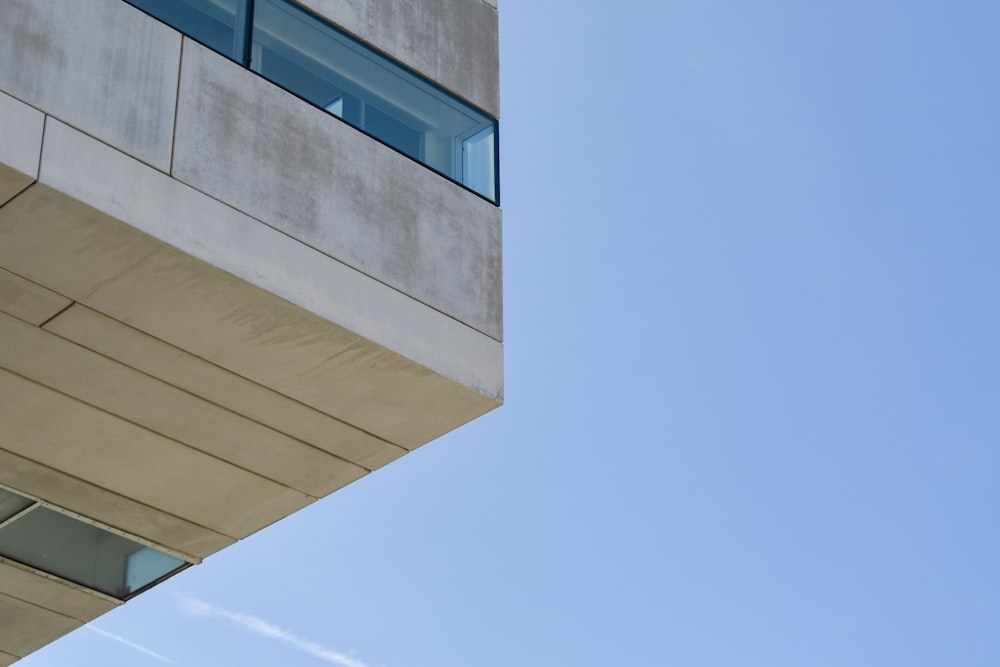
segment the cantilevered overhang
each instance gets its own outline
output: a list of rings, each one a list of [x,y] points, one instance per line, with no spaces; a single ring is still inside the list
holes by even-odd
[[[0,487],[194,563],[501,404],[503,396],[500,213],[493,205],[117,0],[10,0],[0,17],[0,96]],[[0,666],[9,663],[120,603],[117,599],[0,557]]]

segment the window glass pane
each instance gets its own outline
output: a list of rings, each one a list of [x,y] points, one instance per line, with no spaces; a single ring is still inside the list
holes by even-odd
[[[494,120],[302,9],[284,0],[257,0],[255,4],[250,67],[265,77],[415,159],[428,165],[490,199],[495,200],[495,137]]]
[[[490,126],[467,139],[463,143],[463,183],[472,189],[490,199],[495,199],[495,180],[494,176],[495,154],[495,136],[494,127]]]
[[[32,505],[34,501],[0,488],[0,523],[6,520]]]
[[[39,507],[12,522],[0,530],[0,554],[21,563],[119,598],[126,598],[160,578],[185,566],[184,561],[45,507]]]
[[[242,8],[246,0],[128,0],[128,2],[215,50],[235,60],[242,61],[242,34],[244,27]]]

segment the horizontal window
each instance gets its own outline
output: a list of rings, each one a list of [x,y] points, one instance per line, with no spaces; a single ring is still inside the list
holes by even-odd
[[[288,0],[127,0],[134,5],[309,102],[461,184],[494,203],[498,202],[498,140],[496,120]]]
[[[36,503],[28,499],[0,488],[0,518],[9,513],[0,525],[0,555],[28,566],[121,599],[128,598],[187,565],[185,561]]]

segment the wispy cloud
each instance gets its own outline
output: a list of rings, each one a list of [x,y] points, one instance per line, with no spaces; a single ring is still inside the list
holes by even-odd
[[[176,662],[150,649],[128,640],[118,635],[88,624],[84,627],[99,635],[122,644],[128,647],[154,658],[159,661],[170,664],[177,664]]]
[[[326,647],[314,641],[298,636],[292,632],[251,614],[239,611],[234,611],[220,607],[191,596],[179,595],[177,597],[184,611],[192,615],[211,618],[228,622],[259,636],[280,641],[300,651],[333,665],[341,667],[369,667],[366,663],[350,656]]]

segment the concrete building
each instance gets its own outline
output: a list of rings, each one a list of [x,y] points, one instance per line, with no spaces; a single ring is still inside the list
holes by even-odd
[[[0,6],[0,667],[13,662],[174,574],[503,403],[501,253],[496,130],[498,111],[497,10],[493,0],[6,0]]]

